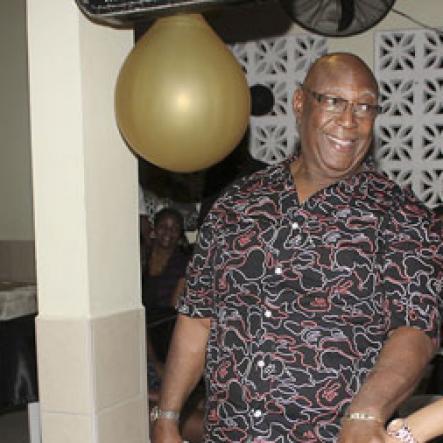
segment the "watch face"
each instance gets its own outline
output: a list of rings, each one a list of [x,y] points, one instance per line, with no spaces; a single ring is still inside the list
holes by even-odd
[[[151,411],[150,415],[151,421],[154,421],[158,419],[159,415],[159,410],[157,406],[154,406]]]

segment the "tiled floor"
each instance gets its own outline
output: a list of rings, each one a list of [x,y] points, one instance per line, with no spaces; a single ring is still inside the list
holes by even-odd
[[[0,413],[0,443],[29,443],[30,441],[28,427],[28,423],[27,408],[20,408]]]

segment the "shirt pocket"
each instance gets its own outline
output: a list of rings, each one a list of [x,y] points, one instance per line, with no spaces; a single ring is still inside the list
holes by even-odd
[[[306,310],[320,312],[336,319],[337,323],[364,324],[371,321],[379,322],[383,311],[381,283],[381,269],[383,245],[379,230],[372,217],[367,220],[359,220],[358,226],[351,229],[345,225],[331,219],[330,226],[326,226],[320,235],[312,236],[310,244],[301,254],[305,259],[305,263],[299,274],[299,288],[302,295],[300,302]]]
[[[351,285],[353,291],[364,293],[374,291],[374,277],[378,270],[381,260],[382,242],[377,224],[374,217],[362,217],[352,223],[347,220],[337,220],[332,218],[326,222],[323,231],[317,235],[312,236],[311,241],[307,249],[311,254],[312,276],[320,276],[326,287],[336,286],[341,287]]]

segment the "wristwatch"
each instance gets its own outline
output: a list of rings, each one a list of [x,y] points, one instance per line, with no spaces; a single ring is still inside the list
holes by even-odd
[[[161,410],[158,406],[154,406],[150,412],[150,416],[151,422],[154,422],[159,419],[164,419],[173,420],[177,422],[179,421],[180,413],[176,411],[165,410]]]

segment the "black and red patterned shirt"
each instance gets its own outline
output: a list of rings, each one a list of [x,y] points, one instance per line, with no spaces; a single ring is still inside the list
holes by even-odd
[[[419,328],[437,340],[439,321],[436,299],[443,277],[441,223],[408,191],[403,190],[367,164],[362,172],[326,188],[299,204],[288,162],[269,167],[235,183],[217,201],[200,229],[198,242],[187,275],[187,290],[178,310],[185,315],[212,318],[205,375],[208,391],[205,442],[332,442],[336,440],[341,416],[374,364],[389,331],[405,325]]]

